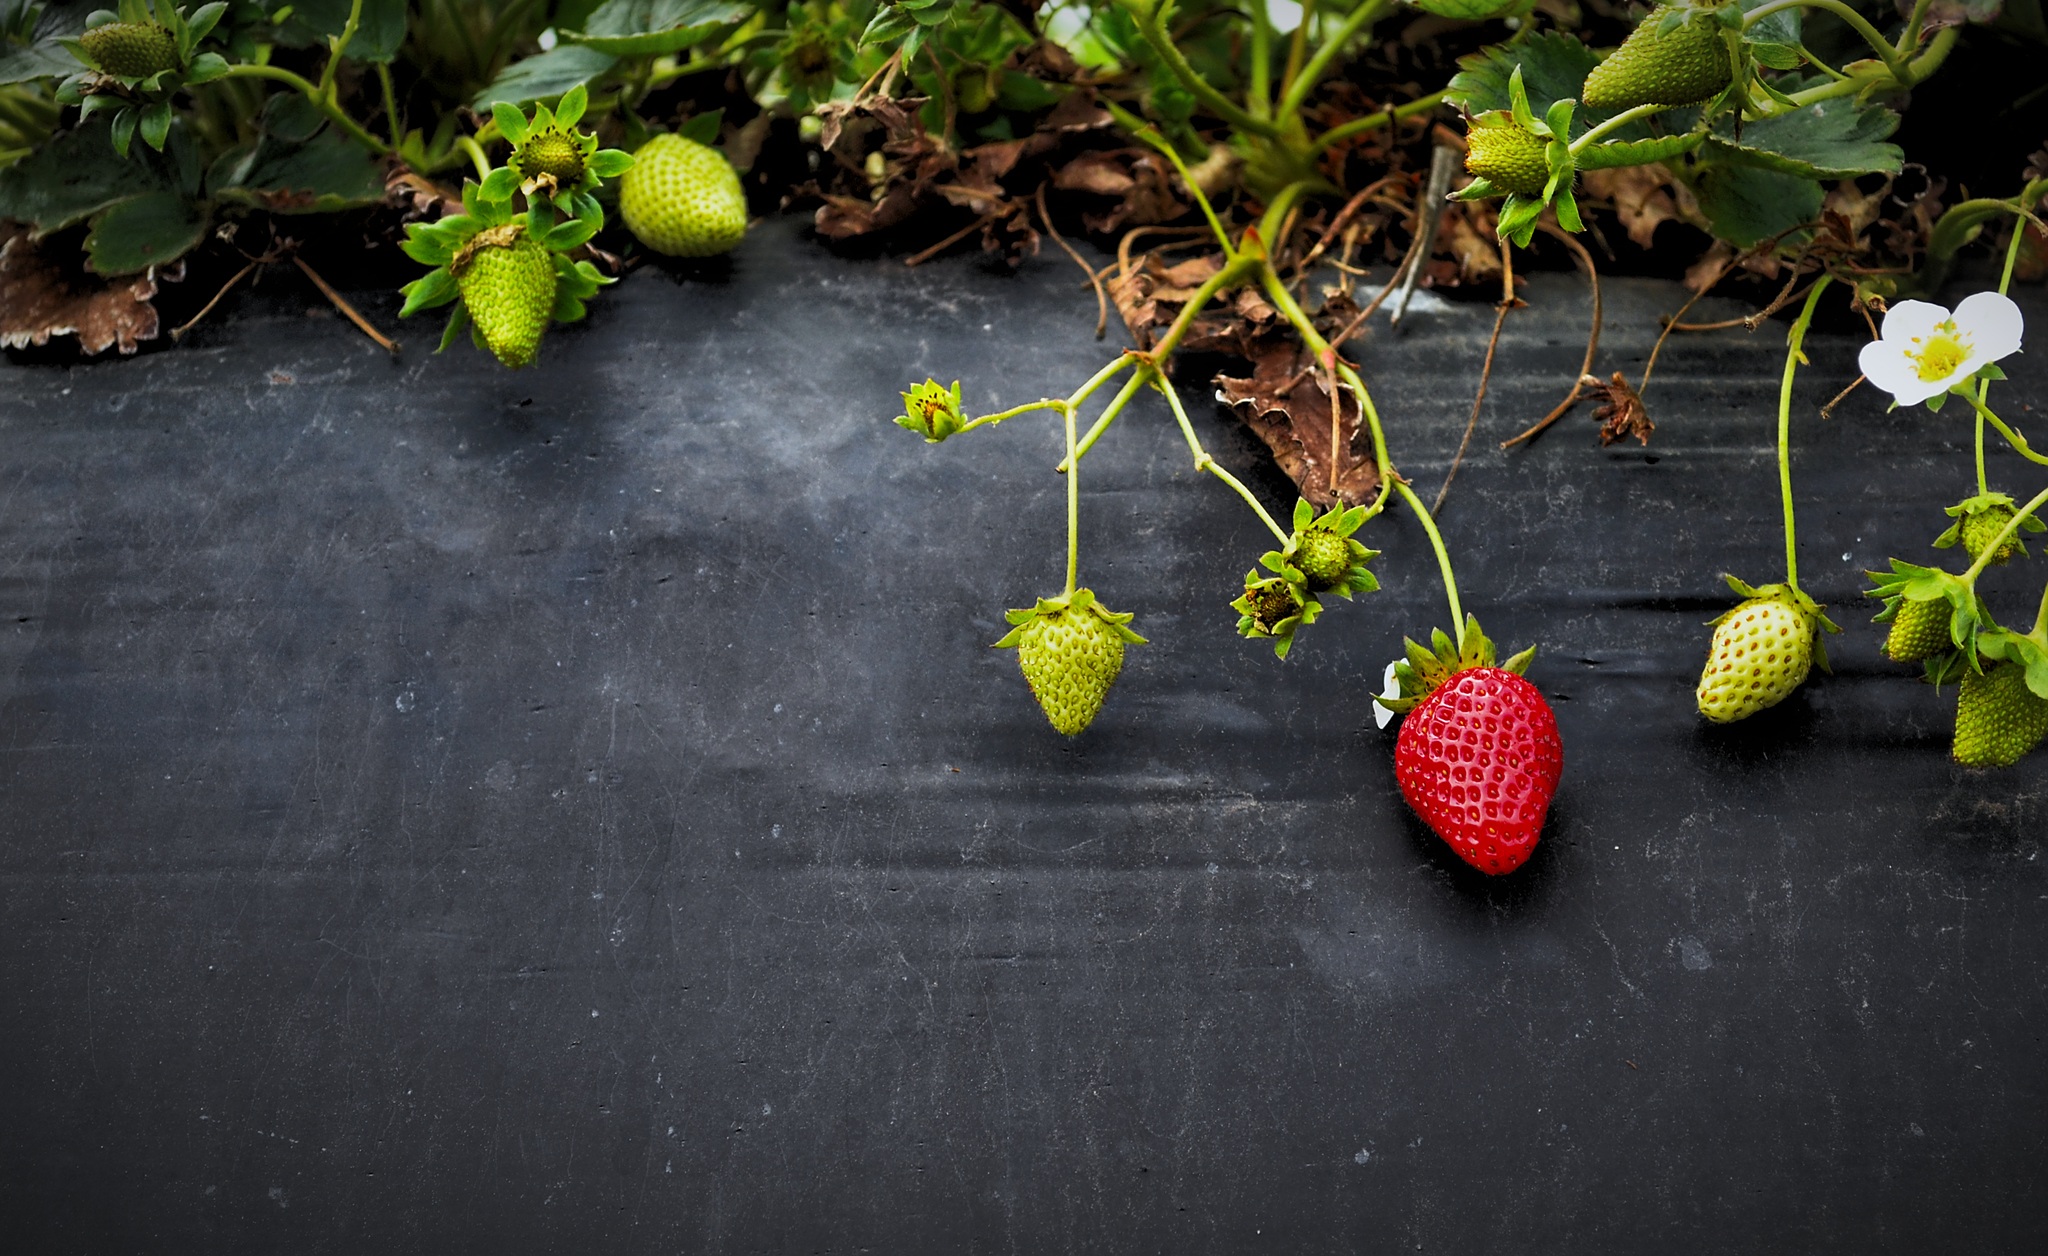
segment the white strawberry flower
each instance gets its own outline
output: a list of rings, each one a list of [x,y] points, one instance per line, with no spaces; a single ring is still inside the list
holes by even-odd
[[[1372,704],[1372,710],[1377,729],[1384,729],[1394,717],[1395,713],[1379,703],[1377,697],[1392,699],[1400,697],[1400,688],[1396,673],[1397,664],[1391,661],[1386,667],[1383,679],[1383,688]]]
[[[1984,291],[1965,298],[1953,311],[1929,302],[1906,300],[1890,307],[1883,320],[1880,339],[1864,345],[1859,355],[1860,370],[1871,383],[1894,396],[1896,404],[1913,405],[1938,397],[1973,376],[1983,367],[2020,350],[2024,319],[2017,304],[2002,294]]]

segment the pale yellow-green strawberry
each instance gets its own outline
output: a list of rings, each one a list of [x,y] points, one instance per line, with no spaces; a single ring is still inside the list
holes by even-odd
[[[1039,600],[1033,608],[1009,611],[1007,618],[1014,628],[995,646],[1018,649],[1020,669],[1054,729],[1073,737],[1090,726],[1122,668],[1125,643],[1142,643],[1145,639],[1126,627],[1133,615],[1108,611],[1097,602],[1091,590],[1083,588],[1063,597]]]
[[[1542,193],[1550,177],[1546,156],[1548,141],[1524,129],[1502,113],[1497,125],[1473,125],[1468,129],[1466,167],[1473,175],[1484,178],[1503,191],[1533,196]]]
[[[2048,736],[2048,699],[2041,698],[2026,685],[2026,666],[2012,660],[1988,664],[1982,673],[1966,673],[1961,682],[1952,755],[1956,763],[1971,767],[2005,767],[2017,761]]]
[[[512,155],[511,164],[523,180],[536,181],[546,179],[550,187],[575,187],[583,177],[587,165],[583,147],[576,136],[558,127],[550,127],[528,136]]]
[[[1961,525],[1961,539],[1966,552],[1974,559],[1982,555],[1985,549],[1993,543],[2012,520],[2016,512],[2012,506],[1994,503],[1964,514]],[[2025,547],[2019,536],[2019,530],[2015,529],[2004,541],[1998,544],[1989,561],[1996,566],[2006,564],[2014,557],[2026,553]]]
[[[1587,76],[1580,98],[1589,109],[1604,111],[1620,110],[1647,104],[1677,106],[1705,102],[1727,88],[1733,77],[1732,63],[1719,27],[1708,12],[1695,12],[1667,32],[1659,29],[1669,9],[1660,7],[1646,16],[1622,45]]]
[[[1901,597],[1883,648],[1885,656],[1896,662],[1914,662],[1923,660],[1952,647],[1951,624],[1952,606],[1944,597],[1918,602]]]
[[[705,257],[730,251],[743,240],[747,220],[746,203],[736,171],[720,151],[680,136],[666,134],[653,137],[635,153],[635,163],[620,179],[620,212],[630,230],[644,245],[660,253],[680,257]]]
[[[515,223],[483,230],[470,240],[449,266],[480,341],[506,366],[516,369],[532,363],[555,305],[557,278],[553,255]]]
[[[1708,659],[1695,693],[1700,714],[1712,722],[1727,723],[1744,719],[1780,702],[1794,692],[1806,678],[1816,658],[1817,642],[1822,627],[1833,628],[1809,599],[1784,585],[1769,585],[1755,590],[1731,580],[1748,599],[1716,621]]]
[[[99,69],[108,74],[123,78],[145,78],[177,66],[179,58],[176,40],[168,29],[154,21],[105,23],[80,35],[80,43]]]

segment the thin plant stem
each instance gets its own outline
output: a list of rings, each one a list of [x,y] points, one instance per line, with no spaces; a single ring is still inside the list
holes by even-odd
[[[1077,585],[1079,553],[1078,536],[1078,511],[1079,497],[1077,460],[1075,456],[1076,444],[1076,430],[1074,407],[1061,403],[1068,462],[1067,482],[1068,550],[1065,595],[1070,597],[1075,592]]]
[[[1406,104],[1349,121],[1322,133],[1309,146],[1312,155],[1350,138],[1431,110],[1441,104],[1445,93],[1440,91],[1422,97]]]
[[[1743,26],[1747,29],[1766,17],[1785,10],[1803,7],[1824,10],[1855,30],[1878,55],[1892,75],[1902,85],[1910,85],[1912,81],[1904,53],[1883,37],[1872,24],[1853,8],[1839,0],[1774,0],[1744,14]]]
[[[329,58],[323,70],[319,85],[320,93],[331,100],[333,96],[333,83],[342,57],[359,28],[364,0],[352,0],[350,11],[341,33],[329,39]]]
[[[1256,117],[1242,109],[1197,73],[1178,48],[1163,24],[1171,8],[1170,0],[1163,0],[1150,14],[1126,0],[1125,6],[1138,32],[1183,87],[1210,109],[1217,117],[1239,130],[1268,139],[1279,138],[1279,128],[1270,120]]]
[[[1669,106],[1654,103],[1637,106],[1619,113],[1591,128],[1568,146],[1575,155],[1605,136],[1635,120],[1668,109]]]
[[[375,69],[380,82],[393,150],[403,145],[403,133],[396,103],[394,86],[389,67],[385,62],[376,62]]]
[[[455,142],[458,148],[469,156],[480,180],[488,179],[493,169],[488,156],[474,138],[467,136],[458,136]]]
[[[307,97],[310,102],[331,120],[354,138],[380,155],[387,155],[393,151],[391,146],[368,132],[310,81],[292,71],[274,66],[243,63],[230,66],[223,78],[264,78],[287,84]]]
[[[1062,409],[1067,403],[1058,399],[1041,399],[987,415],[977,417],[962,425],[960,431],[963,433],[983,426],[992,425],[1022,414],[1049,409]]]
[[[2044,585],[2043,595],[2037,617],[2029,635],[2048,644],[2048,585]]]
[[[1137,138],[1153,147],[1167,157],[1198,204],[1208,224],[1229,259],[1236,258],[1229,236],[1206,195],[1197,184],[1185,163],[1173,146],[1153,125],[1142,124],[1134,130]]]
[[[1814,285],[1788,336],[1788,351],[1780,390],[1777,442],[1780,485],[1783,510],[1786,565],[1786,583],[1793,591],[1798,591],[1796,528],[1789,450],[1790,411],[1794,379],[1797,367],[1805,361],[1802,349],[1804,337],[1816,310],[1819,298],[1831,282],[1831,277],[1824,274]]]
[[[1338,376],[1352,391],[1371,434],[1376,470],[1382,486],[1380,497],[1369,511],[1368,518],[1378,513],[1385,503],[1387,482],[1392,478],[1392,469],[1381,422],[1369,392],[1362,379],[1350,365],[1337,358],[1335,349],[1319,332],[1269,263],[1261,263],[1261,281],[1269,299],[1301,337],[1318,360],[1328,356],[1335,363]],[[1331,401],[1334,408],[1342,404],[1334,394]],[[1336,459],[1337,451],[1332,449],[1332,462]]]
[[[2022,435],[2015,431],[1966,389],[1959,393],[1977,412],[1981,418],[1989,422],[2020,455],[2038,464],[2048,465],[2048,455],[2043,455],[2034,451]]]
[[[1283,89],[1284,93],[1275,113],[1277,118],[1284,121],[1298,117],[1311,92],[1352,37],[1373,24],[1391,8],[1390,0],[1361,0],[1336,31],[1326,38],[1300,71]]]
[[[1979,496],[1989,493],[1985,461],[1985,423],[1983,407],[1991,380],[1983,379],[1978,382],[1974,400],[1978,412],[1975,417],[1975,452]],[[2019,247],[2028,225],[2027,205],[2024,197],[2015,207],[2018,215],[2007,250],[1998,290],[2001,295],[2008,293],[2016,262]],[[1920,0],[1923,6],[1928,0]]]
[[[1454,627],[1454,635],[1457,646],[1462,654],[1465,638],[1465,621],[1458,590],[1448,553],[1440,533],[1429,511],[1405,481],[1396,480],[1395,486],[1424,528],[1436,556]]]
[[[1146,372],[1141,370],[1133,375],[1113,399],[1083,437],[1074,455],[1076,459],[1085,456],[1111,425],[1145,381]],[[1064,472],[1069,464],[1063,461],[1054,470]]]
[[[1272,105],[1271,86],[1271,50],[1272,28],[1266,0],[1247,0],[1252,24],[1250,78],[1248,89],[1248,104],[1252,115],[1262,118],[1269,118]]]
[[[1154,369],[1148,373],[1157,388],[1164,394],[1193,456],[1196,469],[1214,475],[1227,485],[1248,504],[1273,535],[1284,545],[1289,537],[1246,486],[1232,474],[1217,464],[1202,445],[1187,416],[1174,386],[1162,373]]]

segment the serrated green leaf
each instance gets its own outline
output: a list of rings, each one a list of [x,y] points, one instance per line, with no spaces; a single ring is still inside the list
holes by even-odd
[[[1760,64],[1777,69],[1791,69],[1801,64],[1800,47],[1802,39],[1800,8],[1790,8],[1777,11],[1743,29],[1742,37],[1750,46],[1750,53]],[[1746,14],[1775,0],[1742,0],[1741,8]]]
[[[37,14],[26,41],[17,45],[0,32],[0,85],[76,74],[84,65],[67,44],[84,31],[86,16],[92,4],[60,3],[45,4]]]
[[[553,49],[512,63],[471,103],[478,111],[487,111],[499,102],[518,104],[558,97],[575,87],[595,81],[617,65],[617,57],[583,45],[565,44]]]
[[[609,0],[590,15],[581,32],[562,32],[563,38],[614,56],[646,56],[671,54],[700,42],[725,26],[740,22],[751,14],[750,6],[737,0]]]
[[[196,246],[204,237],[209,217],[207,208],[166,189],[144,194],[116,204],[101,212],[94,220],[84,245],[91,269],[105,277],[131,274],[172,262]]]
[[[1727,156],[1783,173],[1817,179],[1839,179],[1872,172],[1895,173],[1901,169],[1904,154],[1898,146],[1884,142],[1900,124],[1898,114],[1881,106],[1859,107],[1852,98],[1840,97],[1820,101],[1798,111],[1741,124],[1739,138],[1732,114],[1717,119],[1710,143]]]
[[[1695,175],[1695,191],[1700,208],[1709,220],[1716,235],[1736,247],[1745,249],[1818,218],[1825,193],[1816,180],[1739,162],[1718,160],[1702,164]]]
[[[273,96],[261,119],[262,133],[256,143],[232,150],[215,162],[206,179],[209,194],[219,199],[283,214],[326,213],[377,203],[384,197],[384,173],[377,157],[339,129],[326,127],[326,120],[315,111],[308,127],[307,107],[300,96]]]
[[[160,169],[149,163],[124,160],[113,151],[104,121],[91,121],[74,130],[61,133],[31,155],[0,171],[0,216],[32,224],[39,236],[77,223],[115,202],[170,185]]]

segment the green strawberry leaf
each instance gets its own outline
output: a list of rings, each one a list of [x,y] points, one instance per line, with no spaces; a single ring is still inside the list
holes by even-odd
[[[1742,38],[1749,46],[1750,55],[1760,64],[1775,69],[1793,69],[1801,64],[1801,12],[1797,7],[1778,10],[1742,30]],[[1762,7],[1774,0],[1742,0],[1741,9],[1745,13]]]
[[[603,76],[617,64],[619,58],[597,49],[577,44],[564,44],[551,50],[513,62],[471,103],[479,111],[489,110],[498,102],[518,104],[561,96],[575,87],[587,84]]]
[[[1610,141],[1593,144],[1575,153],[1575,165],[1580,171],[1640,165],[1671,160],[1698,147],[1707,138],[1702,131],[1689,131],[1682,134],[1635,141]]]
[[[84,244],[91,269],[104,276],[132,274],[172,262],[200,244],[209,222],[208,208],[169,190],[158,190],[117,203],[96,216]]]
[[[285,214],[326,213],[379,203],[384,197],[384,170],[376,156],[338,128],[328,127],[326,118],[296,94],[272,96],[260,119],[258,141],[227,151],[208,171],[205,182],[210,195],[220,200]]]
[[[353,0],[262,0],[263,7],[273,19],[285,15],[274,27],[276,42],[286,47],[327,49],[330,37],[340,36],[350,16]],[[389,63],[395,59],[407,33],[407,0],[363,0],[358,27],[343,55],[349,60]]]
[[[1831,98],[1792,112],[1740,124],[1739,133],[1733,112],[1716,119],[1711,143],[1721,153],[1771,170],[1816,179],[1840,179],[1867,173],[1896,173],[1902,168],[1903,152],[1897,145],[1884,142],[1899,126],[1899,115],[1884,106],[1859,106],[1852,98]]]
[[[84,31],[89,4],[58,1],[35,9],[22,5],[14,9],[15,17],[12,23],[0,20],[0,86],[74,74],[84,64],[67,43]],[[10,26],[17,38],[7,37]],[[0,15],[6,14],[6,6],[0,6]]]
[[[750,6],[737,0],[608,0],[589,16],[580,32],[562,31],[561,38],[614,56],[657,56],[673,53],[703,41],[723,27],[745,20],[752,12]]]
[[[1819,218],[1824,196],[1822,186],[1814,179],[1721,159],[1718,153],[1696,168],[1694,192],[1717,237],[1744,250]]]
[[[58,134],[34,153],[0,170],[0,216],[31,224],[39,236],[73,225],[115,202],[168,186],[170,181],[154,162],[124,160],[113,151],[106,122],[94,120]]]

